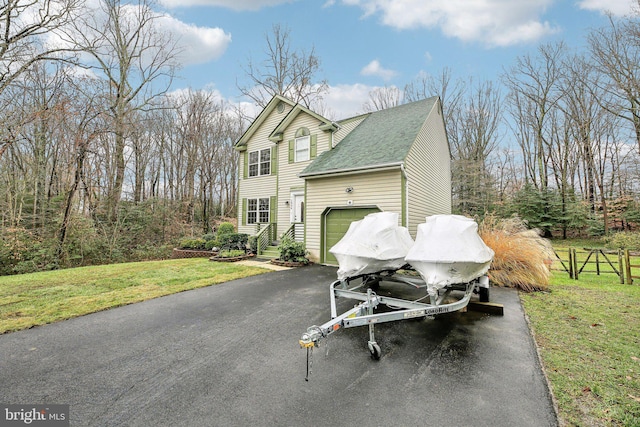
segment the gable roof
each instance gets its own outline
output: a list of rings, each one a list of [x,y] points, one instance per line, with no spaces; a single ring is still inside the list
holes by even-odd
[[[270,135],[269,139],[274,142],[282,141],[284,132],[286,129],[301,112],[303,112],[317,119],[321,123],[317,126],[322,130],[337,130],[338,126],[337,124],[323,117],[300,104],[296,104],[285,117],[276,127]]]
[[[425,121],[439,99],[438,96],[371,113],[355,128],[333,149],[323,153],[300,173],[299,177],[309,177],[327,174],[401,165],[406,157]]]
[[[274,142],[278,142],[282,140],[283,132],[300,113],[304,112],[315,118],[320,122],[319,126],[320,130],[330,130],[334,131],[338,129],[338,125],[334,122],[323,117],[300,104],[296,103],[285,97],[280,95],[274,95],[273,97],[235,144],[234,148],[239,151],[244,151],[248,140],[252,137],[255,132],[277,106],[282,102],[287,104],[292,107],[288,113],[276,127],[269,136],[269,139]]]
[[[246,143],[253,135],[275,108],[282,102],[288,104],[292,107],[296,105],[294,102],[280,95],[274,95],[273,97],[265,107],[247,129],[236,143],[235,142],[234,148],[239,151],[243,151],[246,150]]]

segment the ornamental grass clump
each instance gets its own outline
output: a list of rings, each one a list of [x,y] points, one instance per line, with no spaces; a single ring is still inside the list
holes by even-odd
[[[527,292],[546,290],[548,286],[550,275],[550,265],[553,259],[553,250],[549,241],[541,237],[537,230],[529,230],[521,219],[517,217],[502,219],[489,215],[480,223],[479,234],[483,240],[495,253],[489,273],[490,279],[494,285],[506,287],[514,287]]]

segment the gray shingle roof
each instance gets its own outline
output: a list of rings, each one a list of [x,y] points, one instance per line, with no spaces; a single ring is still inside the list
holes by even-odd
[[[319,157],[300,173],[300,176],[307,176],[320,175],[338,172],[372,168],[401,163],[406,157],[428,115],[438,98],[433,97],[427,99],[397,106],[393,108],[372,112],[333,149],[322,153]]]

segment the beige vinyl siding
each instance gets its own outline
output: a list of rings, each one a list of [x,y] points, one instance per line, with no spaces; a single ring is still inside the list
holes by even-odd
[[[245,152],[240,152],[239,167],[238,196],[238,232],[253,235],[256,231],[256,226],[253,224],[243,226],[243,218],[245,214],[242,210],[242,200],[245,199],[275,196],[277,187],[278,177],[274,172],[280,173],[280,163],[273,173],[268,176],[249,177],[245,179],[243,174],[245,166]],[[247,148],[246,153],[274,147],[274,143],[268,139],[269,135],[277,125],[286,115],[291,110],[291,106],[285,103],[285,110],[280,114],[275,107],[270,115],[265,120],[247,143]]]
[[[355,118],[344,121],[339,124],[339,129],[335,132],[333,140],[333,145],[334,147],[348,134],[364,120],[368,115],[362,115],[364,116],[359,116]]]
[[[316,262],[320,261],[321,239],[321,215],[327,207],[340,207],[377,206],[383,211],[397,212],[399,216],[399,226],[401,219],[401,172],[399,168],[394,170],[364,173],[332,177],[326,177],[307,180],[306,233],[306,246],[310,254],[310,259]],[[352,187],[353,191],[349,193],[344,192],[347,187]],[[347,204],[350,199],[353,205]]]
[[[275,192],[277,177],[272,175],[271,176],[251,178],[253,179],[242,180],[239,182],[240,186],[240,197],[238,201],[238,232],[253,235],[256,231],[256,224],[249,224],[243,225],[245,212],[242,212],[243,205],[242,201],[243,199],[264,198],[276,195]],[[273,217],[269,220],[273,221]]]
[[[330,139],[330,132],[320,130],[318,127],[320,123],[317,119],[305,113],[300,113],[287,128],[283,135],[283,139],[278,145],[278,227],[277,234],[280,235],[286,231],[291,225],[290,218],[292,206],[286,206],[285,201],[290,200],[290,195],[292,190],[304,189],[304,180],[298,177],[298,174],[312,162],[315,158],[302,162],[289,163],[288,152],[288,147],[289,141],[295,138],[295,134],[298,129],[302,127],[307,127],[312,135],[316,135],[317,155],[329,149]]]
[[[436,102],[415,142],[408,154],[405,163],[405,169],[407,177],[408,220],[408,227],[411,235],[415,236],[417,225],[424,222],[426,216],[437,214],[451,214],[451,185],[450,154],[443,121],[439,104]]]

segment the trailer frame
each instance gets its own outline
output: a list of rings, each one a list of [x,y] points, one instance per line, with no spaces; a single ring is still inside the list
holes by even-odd
[[[421,278],[397,274],[397,270],[364,274],[335,281],[330,284],[331,319],[320,326],[314,325],[308,328],[299,341],[300,346],[307,349],[307,373],[309,373],[310,353],[322,339],[341,329],[365,326],[369,326],[369,338],[367,345],[372,358],[379,361],[382,351],[375,338],[375,325],[379,323],[422,318],[432,318],[437,315],[458,311],[466,307],[474,293],[479,293],[481,301],[489,302],[489,280],[486,274],[466,283],[454,283],[438,289],[427,285]],[[420,289],[426,289],[426,295],[416,300],[410,300],[380,295],[374,291],[381,282],[394,282]],[[361,302],[341,315],[337,313],[337,298],[345,298]],[[391,311],[375,313],[374,310],[380,305],[387,306]],[[448,302],[451,296],[455,301]],[[428,298],[429,302],[422,302]]]

